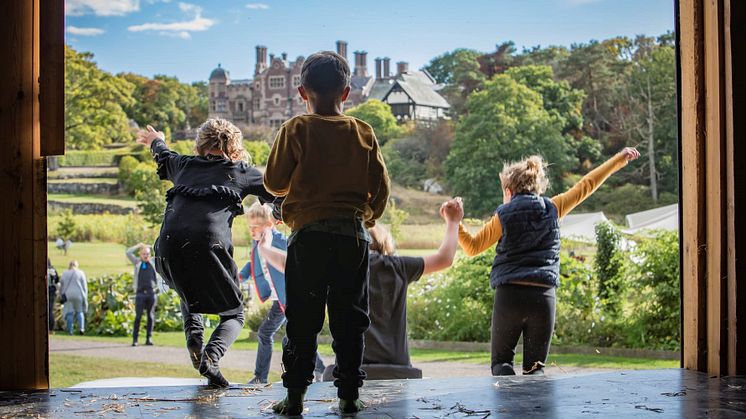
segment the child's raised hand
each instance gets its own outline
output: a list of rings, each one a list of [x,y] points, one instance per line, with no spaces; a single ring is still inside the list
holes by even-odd
[[[627,161],[632,161],[640,157],[640,153],[636,148],[632,147],[625,147],[620,153],[624,155]]]
[[[147,130],[139,130],[137,133],[137,140],[136,138],[137,143],[143,144],[149,147],[154,140],[158,139],[165,140],[165,134],[161,131],[156,131],[151,125],[147,125]]]
[[[448,222],[460,222],[463,218],[464,213],[462,200],[459,196],[442,204],[440,211],[440,215]]]
[[[264,248],[271,248],[272,246],[272,227],[268,227],[263,230],[261,239],[260,240],[259,245]]]

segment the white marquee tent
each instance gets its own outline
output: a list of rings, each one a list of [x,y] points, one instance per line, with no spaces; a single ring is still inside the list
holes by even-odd
[[[560,231],[561,237],[586,242],[595,242],[595,225],[602,222],[608,221],[603,212],[596,212],[592,213],[571,214],[564,217],[560,222]]]
[[[679,214],[678,203],[666,206],[627,215],[626,220],[628,227],[623,233],[633,234],[643,230],[661,229],[666,230],[678,230],[679,226]]]

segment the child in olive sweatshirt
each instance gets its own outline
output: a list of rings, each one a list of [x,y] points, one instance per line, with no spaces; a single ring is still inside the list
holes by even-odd
[[[287,398],[273,406],[276,413],[298,415],[303,411],[303,399],[307,386],[312,383],[318,334],[323,326],[326,305],[330,316],[330,329],[337,361],[334,373],[342,413],[353,413],[363,408],[358,393],[366,374],[360,369],[363,355],[363,335],[370,323],[368,315],[369,235],[367,231],[383,213],[389,196],[389,179],[375,134],[368,124],[342,113],[342,104],[349,94],[350,70],[345,58],[332,52],[320,52],[310,56],[303,64],[299,92],[307,104],[308,114],[293,117],[281,127],[269,157],[264,183],[268,191],[283,198],[282,219],[292,230],[287,249],[286,276],[287,305],[286,309],[288,342],[283,352],[283,361],[286,371],[283,375],[283,384],[288,390]]]

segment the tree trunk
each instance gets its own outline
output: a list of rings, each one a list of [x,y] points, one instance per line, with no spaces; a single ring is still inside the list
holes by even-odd
[[[655,162],[655,147],[654,126],[655,122],[654,120],[655,116],[653,111],[651,86],[650,83],[650,77],[648,73],[647,78],[647,122],[648,128],[647,132],[648,152],[649,168],[650,188],[653,201],[657,203],[658,199],[657,180],[657,174]]]

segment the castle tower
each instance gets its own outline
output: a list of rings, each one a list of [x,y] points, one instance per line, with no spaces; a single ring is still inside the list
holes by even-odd
[[[267,48],[264,46],[256,46],[256,56],[255,75],[260,73],[267,68]]]

